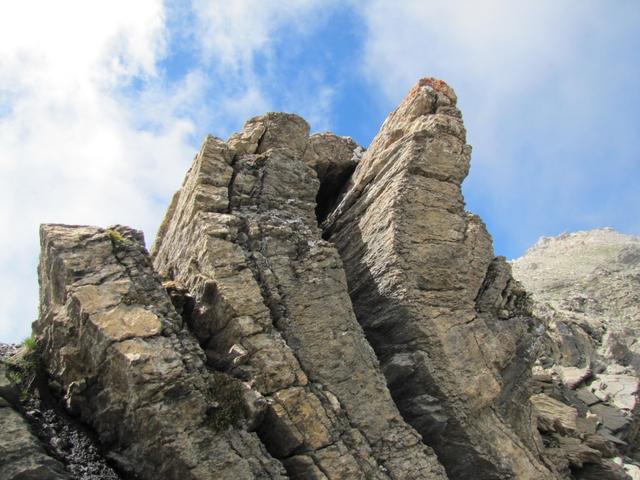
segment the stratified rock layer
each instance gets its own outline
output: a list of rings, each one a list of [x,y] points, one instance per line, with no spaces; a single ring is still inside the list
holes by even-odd
[[[547,444],[555,445],[561,437],[582,438],[582,444],[597,449],[603,458],[628,455],[640,462],[637,443],[640,426],[640,409],[637,396],[640,391],[640,245],[640,238],[621,234],[609,228],[561,235],[554,238],[543,238],[522,257],[513,262],[514,274],[533,295],[536,314],[544,321],[547,328],[537,364],[534,370],[536,382],[541,394],[552,398],[566,410],[571,409],[578,420],[573,431],[564,431],[544,422],[537,422]],[[586,471],[592,478],[609,467],[589,467]],[[555,458],[568,457],[561,445]],[[629,472],[638,467],[625,465]]]
[[[422,443],[419,435],[404,422],[392,400],[376,358],[354,315],[340,258],[332,244],[323,240],[316,221],[319,177],[325,181],[322,206],[326,210],[356,164],[355,142],[329,134],[308,138],[308,124],[298,116],[286,114],[268,114],[248,121],[243,131],[232,136],[227,142],[208,136],[168,212],[153,250],[156,269],[174,282],[184,285],[196,300],[187,322],[207,353],[210,364],[249,384],[265,409],[256,416],[254,426],[269,451],[283,462],[291,479],[443,479],[447,477],[432,451]]]
[[[455,94],[444,82],[423,78],[389,117],[366,152],[351,139],[328,133],[309,135],[309,125],[295,114],[271,113],[251,119],[227,141],[208,136],[162,222],[150,260],[140,233],[132,229],[47,225],[41,226],[41,312],[34,329],[38,360],[46,369],[53,396],[95,433],[105,453],[127,478],[180,480],[245,479],[351,480],[458,479],[503,480],[626,479],[639,473],[638,437],[640,240],[605,230],[545,239],[514,265],[515,272],[536,297],[533,303],[503,257],[494,257],[491,239],[481,219],[465,211],[460,186],[469,170],[470,153]],[[0,366],[0,475],[18,479],[31,470],[44,478],[75,478],[71,462],[54,449],[43,450],[16,407],[15,388],[3,375]]]
[[[284,478],[283,466],[266,452],[256,435],[237,428],[224,429],[233,419],[234,412],[229,410],[230,392],[241,392],[238,385],[220,375],[215,376],[205,367],[201,350],[196,342],[182,326],[182,321],[153,270],[140,233],[123,227],[106,230],[98,228],[55,225],[42,225],[41,230],[42,253],[39,269],[41,296],[40,318],[33,326],[37,343],[49,375],[62,387],[68,408],[96,431],[103,446],[124,471],[137,474],[142,479],[167,479],[194,480],[218,478],[267,479]]]
[[[491,238],[479,218],[466,212],[460,186],[468,172],[471,148],[465,143],[465,131],[454,93],[444,82],[424,78],[412,89],[397,110],[391,114],[358,165],[340,202],[324,223],[325,235],[337,246],[345,266],[351,296],[357,317],[377,354],[391,390],[401,412],[435,450],[451,478],[504,479],[544,479],[554,476],[540,460],[532,426],[527,387],[535,323],[528,313],[526,295],[510,275],[509,267],[502,258],[494,258]]]

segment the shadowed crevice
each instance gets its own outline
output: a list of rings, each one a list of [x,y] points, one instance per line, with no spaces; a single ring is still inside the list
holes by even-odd
[[[317,220],[319,225],[322,223],[337,204],[343,190],[355,169],[355,164],[345,165],[343,169],[332,171],[322,180],[316,198],[316,206],[315,211]]]

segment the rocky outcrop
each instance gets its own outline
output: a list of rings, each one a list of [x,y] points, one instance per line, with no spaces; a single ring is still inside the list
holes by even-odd
[[[609,228],[594,231],[565,234],[555,238],[543,238],[522,257],[513,262],[514,274],[533,295],[536,314],[545,322],[546,329],[534,374],[538,391],[573,412],[578,422],[572,431],[562,431],[547,428],[539,419],[538,426],[543,433],[547,447],[557,450],[556,461],[561,464],[566,458],[575,471],[576,464],[562,447],[568,437],[579,439],[579,444],[599,450],[602,459],[615,458],[630,472],[635,473],[640,456],[637,449],[638,431],[640,427],[638,399],[640,380],[639,346],[640,320],[640,239],[617,233]],[[604,468],[621,468],[591,466],[587,468],[589,472]]]
[[[197,343],[182,326],[182,318],[178,315],[152,266],[144,247],[141,233],[124,227],[109,229],[55,225],[42,225],[41,230],[42,253],[39,269],[41,289],[41,312],[34,329],[42,360],[51,378],[61,387],[68,408],[96,431],[103,446],[122,470],[138,475],[142,479],[284,478],[284,471],[281,464],[269,455],[255,435],[233,425],[240,422],[243,388],[232,379],[209,371],[204,364],[204,357]]]
[[[443,82],[424,78],[410,92],[399,107],[389,116],[358,165],[338,205],[324,222],[325,236],[336,245],[344,263],[355,312],[377,354],[395,400],[404,416],[423,436],[426,443],[434,448],[451,478],[503,479],[537,479],[554,478],[537,453],[527,383],[537,325],[527,308],[526,295],[512,277],[504,258],[494,258],[491,239],[479,218],[465,211],[460,185],[468,172],[471,148],[465,143],[465,133],[454,91]]]
[[[206,353],[211,366],[249,384],[262,410],[256,413],[253,426],[270,453],[282,461],[290,478],[305,479],[411,478],[416,479],[446,478],[442,467],[417,433],[403,421],[389,393],[376,358],[353,312],[342,265],[334,245],[322,239],[315,215],[323,215],[357,161],[357,146],[352,140],[328,134],[308,137],[309,126],[302,118],[287,114],[268,114],[248,121],[243,131],[232,136],[227,142],[208,136],[168,212],[153,250],[155,268],[169,280],[185,286],[195,300],[187,321]]]
[[[497,480],[626,479],[637,474],[638,409],[640,240],[603,231],[545,240],[513,264],[515,275],[534,295],[533,300],[511,273],[512,265],[494,254],[490,236],[480,218],[465,211],[460,185],[468,173],[471,151],[453,90],[442,81],[421,79],[386,121],[366,152],[350,138],[327,133],[309,135],[309,125],[296,114],[271,113],[253,118],[226,141],[208,135],[169,207],[149,256],[141,233],[127,227],[41,226],[40,315],[33,327],[39,386],[51,397],[50,410],[16,397],[16,385],[0,373],[0,477],[86,480],[114,478],[202,480],[219,479],[367,480],[462,479]],[[66,424],[77,419],[104,454],[91,476],[64,451]]]

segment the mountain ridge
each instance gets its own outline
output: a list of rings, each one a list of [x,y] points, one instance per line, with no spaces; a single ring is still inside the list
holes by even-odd
[[[49,224],[41,226],[40,317],[33,325],[34,345],[0,361],[0,420],[21,434],[13,438],[0,434],[0,446],[10,453],[0,460],[1,478],[100,478],[71,470],[63,451],[33,436],[20,416],[26,415],[23,395],[49,398],[51,409],[89,429],[108,464],[123,478],[208,480],[213,478],[342,480],[353,479],[626,479],[636,474],[637,379],[635,343],[625,341],[638,325],[637,291],[618,288],[640,263],[640,249],[623,247],[614,257],[627,267],[596,270],[597,278],[615,279],[616,285],[600,284],[602,299],[582,284],[590,273],[584,241],[567,261],[567,251],[550,255],[546,250],[564,240],[543,239],[522,258],[510,263],[493,253],[492,239],[481,219],[465,210],[460,185],[468,173],[471,155],[455,92],[441,79],[419,79],[366,150],[349,138],[328,133],[309,135],[309,125],[298,115],[272,112],[253,118],[226,141],[208,135],[168,209],[149,255],[141,232],[122,225],[106,228]],[[612,295],[626,300],[623,315],[607,299]],[[567,263],[566,277],[551,276]]]

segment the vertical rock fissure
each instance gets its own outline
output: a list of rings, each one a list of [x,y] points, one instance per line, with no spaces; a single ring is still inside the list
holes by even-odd
[[[273,327],[278,331],[289,345],[297,343],[291,335],[292,319],[288,311],[286,293],[282,288],[282,282],[274,271],[278,266],[272,264],[267,250],[270,244],[268,232],[263,231],[264,220],[254,218],[257,214],[250,211],[244,211],[241,206],[236,213],[230,206],[230,213],[235,213],[240,219],[239,232],[246,235],[249,240],[237,245],[244,251],[246,260],[260,289],[264,303],[270,310]],[[359,432],[362,439],[366,438],[349,417],[348,412],[343,410],[334,412],[333,427],[337,430],[330,444],[322,445],[320,449],[296,449],[287,456],[282,458],[286,466],[286,460],[301,454],[310,455],[316,465],[329,479],[336,475],[331,473],[332,468],[318,460],[315,452],[335,446],[340,443],[347,446],[349,442],[347,432],[349,428]],[[257,183],[250,192],[251,199],[263,215],[274,207],[263,207],[261,202],[269,173],[265,164],[256,173]],[[321,395],[314,390],[315,380],[312,370],[308,367],[303,369],[311,382],[307,388],[309,394],[319,399],[324,412],[327,413],[326,394],[335,395],[324,385],[326,393]],[[306,262],[305,253],[310,249],[304,239],[294,238],[292,242],[296,253],[288,258],[293,264]],[[377,471],[385,471],[386,467],[364,462],[362,458],[355,456],[354,461],[370,475]],[[298,356],[299,348],[292,347],[290,351],[303,368],[305,364]],[[230,190],[229,204],[233,206],[234,200],[233,191]],[[308,228],[306,225],[301,225],[298,233]],[[254,225],[254,233],[250,231],[249,223]],[[234,162],[234,178],[238,173]],[[278,392],[274,392],[271,397],[276,396]],[[266,223],[270,223],[274,219],[269,219]],[[265,279],[271,276],[271,282]],[[281,212],[286,216],[286,212]]]
[[[310,136],[302,158],[304,162],[314,170],[320,183],[315,199],[315,213],[318,225],[321,225],[338,202],[363,152],[365,150],[349,137],[342,137],[329,133],[321,133]]]
[[[264,271],[272,271],[268,258],[265,254],[263,247],[256,252],[243,246],[245,256],[256,281],[260,287],[264,301],[270,311],[274,328],[278,330],[288,344],[291,340],[287,330],[283,325],[291,321],[286,304],[282,301],[286,294],[281,290],[279,281],[269,287],[264,280]],[[341,411],[337,416],[337,421],[334,426],[338,428],[337,437],[333,439],[331,443],[322,447],[323,449],[334,446],[340,441],[348,445],[350,440],[347,433],[348,428],[358,431],[362,438],[366,438],[366,432],[361,431],[349,416],[349,412]],[[315,460],[313,450],[296,450],[287,457],[281,458],[286,464],[286,460],[301,454],[311,455],[316,465],[328,479],[333,476],[322,463]],[[314,388],[316,379],[307,369],[306,373],[310,380],[309,389],[311,393],[321,400],[325,412],[327,412],[326,397]],[[356,462],[365,470],[370,470],[371,476],[371,465],[364,464],[361,458],[355,457]],[[246,220],[240,229],[244,234],[249,234]],[[301,252],[297,252],[296,257],[290,260],[297,261],[303,261]],[[263,260],[264,265],[260,265],[256,258],[257,252]],[[387,470],[385,465],[376,465],[375,470]],[[292,348],[293,356],[301,363],[295,348]],[[261,185],[266,175],[262,174],[259,181]],[[260,187],[259,192],[256,196],[258,200],[263,187]],[[263,237],[263,231],[256,236]],[[326,390],[330,395],[334,395],[330,390]],[[340,423],[347,427],[339,427]]]
[[[191,323],[210,360],[224,367],[228,373],[246,382],[262,406],[251,424],[274,457],[281,458],[291,478],[376,478],[445,479],[444,472],[431,451],[421,443],[419,435],[403,421],[387,389],[374,354],[354,316],[339,256],[331,244],[322,240],[315,213],[319,180],[333,164],[340,163],[341,173],[355,165],[357,145],[350,139],[324,134],[308,137],[308,124],[295,115],[272,113],[248,121],[243,131],[224,142],[209,136],[185,181],[177,208],[184,214],[176,214],[153,261],[159,272],[175,271],[175,278],[193,293],[196,303]],[[337,151],[341,155],[328,161],[322,152]]]
[[[341,193],[348,182],[355,168],[355,163],[333,177],[322,179],[320,185],[316,199],[316,204],[315,211],[318,225],[322,224],[328,215],[333,209],[338,201]]]
[[[254,279],[259,287],[264,304],[268,307],[273,328],[281,334],[287,342],[286,331],[279,327],[279,323],[288,317],[286,306],[277,300],[282,298],[282,292],[276,292],[275,298],[264,279],[264,269],[260,267],[256,258],[256,253],[263,255],[262,251],[255,252],[247,246],[247,242],[240,244],[236,243],[244,253],[245,259]],[[310,455],[313,459],[314,449],[299,447],[284,456],[278,454],[278,448],[273,446],[270,440],[271,432],[265,433],[269,428],[268,424],[265,429],[258,428],[258,434],[266,448],[274,455],[286,464],[287,460],[302,454]],[[239,219],[239,232],[249,237],[249,230],[246,219],[241,212],[235,212]],[[259,188],[255,198],[260,199],[266,173],[263,169],[259,174]],[[270,393],[269,398],[272,399],[280,392],[287,390],[284,388]],[[233,194],[230,186],[230,202],[229,213],[233,214],[232,204]],[[293,357],[300,363],[295,350],[291,349]],[[330,444],[321,446],[324,448],[336,444],[334,439]],[[311,385],[304,387],[308,389],[310,394],[320,397],[311,392]],[[314,459],[315,465],[326,474],[322,466],[317,464]],[[233,162],[234,176],[238,173]],[[277,282],[272,288],[280,289]],[[257,236],[262,237],[262,231]],[[269,269],[268,263],[265,267]]]

